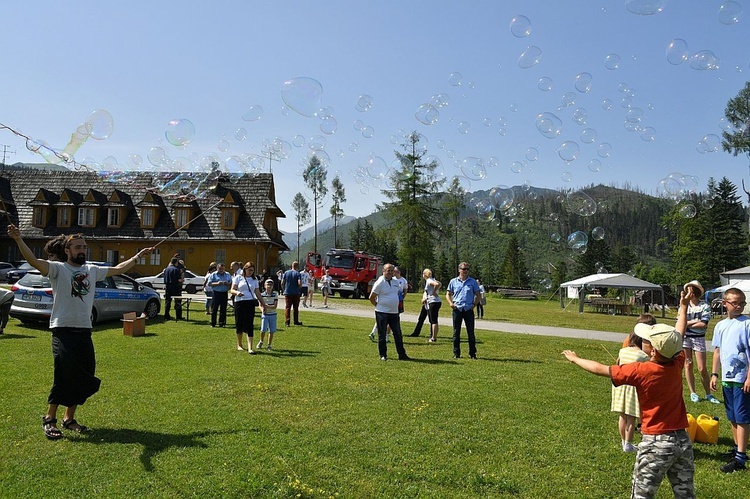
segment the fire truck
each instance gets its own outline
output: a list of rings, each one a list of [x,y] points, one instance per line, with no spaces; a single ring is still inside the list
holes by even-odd
[[[330,249],[323,258],[319,253],[311,252],[307,253],[306,269],[319,281],[327,268],[332,279],[331,288],[332,293],[337,293],[344,298],[350,297],[359,298],[368,296],[372,285],[381,273],[381,257],[367,253],[348,249]]]

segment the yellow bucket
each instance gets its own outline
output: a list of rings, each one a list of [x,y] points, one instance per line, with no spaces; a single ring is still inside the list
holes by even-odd
[[[688,427],[686,429],[689,435],[690,439],[694,442],[696,437],[697,426],[697,422],[695,418],[690,414],[687,414],[688,423],[689,423]]]
[[[695,438],[697,442],[713,444],[717,444],[718,440],[719,426],[719,421],[711,416],[702,414],[696,419],[697,427]]]

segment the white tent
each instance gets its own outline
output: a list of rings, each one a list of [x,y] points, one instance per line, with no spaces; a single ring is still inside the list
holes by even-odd
[[[706,299],[709,299],[709,295],[719,294],[725,291],[730,288],[738,288],[746,294],[750,294],[750,279],[745,279],[728,284],[712,289],[706,291]]]
[[[664,318],[664,307],[665,301],[663,289],[659,286],[623,273],[615,274],[594,274],[560,284],[560,298],[561,308],[564,308],[564,303],[563,288],[566,289],[568,298],[579,298],[579,312],[583,312],[583,306],[586,292],[588,289],[601,288],[610,288],[653,291],[658,290],[661,294],[662,316]]]

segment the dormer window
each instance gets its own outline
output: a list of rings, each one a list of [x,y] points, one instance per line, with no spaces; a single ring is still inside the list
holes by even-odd
[[[221,210],[222,216],[221,221],[221,228],[225,230],[234,230],[236,227],[238,215],[238,210],[235,208],[225,208]]]
[[[48,213],[49,209],[46,207],[37,206],[39,207],[34,207],[33,212],[33,226],[40,228],[44,228],[47,223]]]
[[[176,228],[177,227],[182,227],[188,225],[190,210],[187,208],[176,208],[174,218]]]
[[[121,212],[120,208],[108,208],[108,221],[107,223],[108,227],[120,227],[121,223]]]
[[[56,222],[57,227],[61,227],[66,228],[71,226],[71,207],[59,207],[57,210],[57,224]]]
[[[96,209],[91,207],[82,207],[78,209],[78,225],[82,227],[94,227],[96,224]]]

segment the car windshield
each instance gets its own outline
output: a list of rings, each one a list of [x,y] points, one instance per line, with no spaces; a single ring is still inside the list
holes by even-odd
[[[37,272],[29,272],[18,281],[18,284],[26,287],[39,288],[51,288],[51,283],[48,277],[44,276]]]
[[[354,262],[354,257],[350,255],[326,255],[326,266],[331,267],[347,269],[352,269]]]

